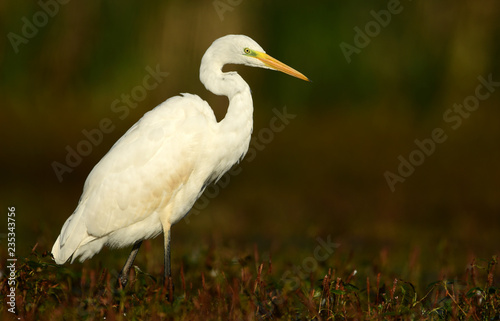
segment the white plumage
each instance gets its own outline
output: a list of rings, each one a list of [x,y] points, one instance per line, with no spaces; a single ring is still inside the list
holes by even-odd
[[[71,258],[71,262],[78,258],[83,261],[98,253],[104,245],[112,247],[122,247],[136,244],[136,253],[142,240],[154,237],[163,232],[165,236],[165,275],[170,277],[169,232],[171,226],[183,218],[189,211],[206,186],[219,178],[244,156],[248,149],[252,130],[253,105],[249,85],[235,72],[222,72],[223,65],[229,63],[279,70],[308,81],[305,76],[267,55],[257,43],[248,37],[240,35],[229,35],[214,41],[203,57],[200,69],[200,79],[207,89],[218,95],[229,96],[229,106],[225,118],[218,123],[208,103],[196,95],[184,94],[170,98],[146,114],[121,137],[93,169],[86,180],[81,198],[75,211],[65,223],[52,249],[55,262],[61,265]]]

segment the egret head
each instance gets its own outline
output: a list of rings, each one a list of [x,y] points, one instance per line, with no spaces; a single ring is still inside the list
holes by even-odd
[[[215,40],[203,58],[204,60],[209,58],[218,62],[221,66],[225,64],[243,64],[249,66],[275,70],[280,71],[292,76],[308,81],[310,80],[301,73],[265,53],[264,49],[259,44],[249,37],[244,35],[228,35]]]

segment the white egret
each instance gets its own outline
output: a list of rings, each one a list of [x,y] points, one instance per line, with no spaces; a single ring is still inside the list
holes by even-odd
[[[229,105],[225,118],[218,122],[208,103],[196,95],[184,94],[170,98],[147,113],[123,135],[93,169],[86,180],[80,200],[73,214],[66,221],[52,249],[52,253],[56,263],[61,264],[79,257],[80,262],[90,258],[100,251],[104,245],[111,247],[123,247],[133,245],[133,249],[122,270],[118,280],[123,287],[127,283],[128,273],[143,240],[155,237],[164,232],[164,277],[172,289],[170,258],[170,227],[182,219],[201,195],[208,184],[216,181],[236,163],[244,157],[248,149],[253,125],[253,104],[249,86],[237,72],[222,72],[224,64],[239,64],[281,71],[295,77],[309,81],[304,75],[270,56],[252,39],[243,35],[228,35],[214,41],[202,58],[200,69],[200,79],[207,89],[217,95],[228,96]]]

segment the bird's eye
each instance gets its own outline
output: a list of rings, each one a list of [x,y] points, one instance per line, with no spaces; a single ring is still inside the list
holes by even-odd
[[[250,54],[251,52],[252,51],[248,48],[245,48],[244,51],[245,54]]]

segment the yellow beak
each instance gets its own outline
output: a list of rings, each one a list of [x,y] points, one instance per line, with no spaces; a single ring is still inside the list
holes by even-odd
[[[310,81],[307,77],[298,71],[270,56],[265,53],[255,51],[255,58],[259,59],[261,61],[269,67],[275,70],[283,72],[287,74],[306,81]]]

